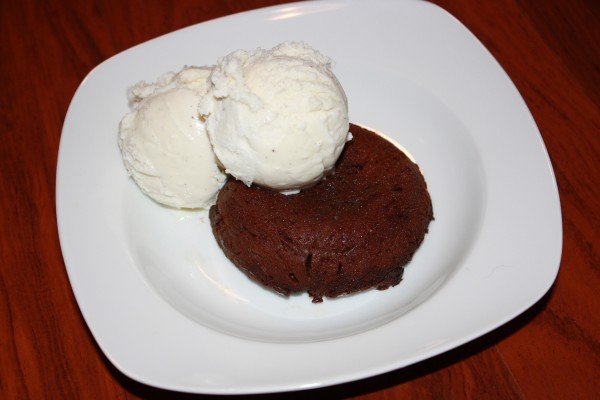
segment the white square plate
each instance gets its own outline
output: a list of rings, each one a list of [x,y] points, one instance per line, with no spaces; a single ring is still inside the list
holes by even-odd
[[[550,288],[558,271],[563,242],[559,198],[549,158],[534,121],[515,87],[493,57],[463,25],[437,6],[421,1],[372,1],[326,1],[295,3],[234,15],[180,30],[127,50],[96,67],[82,83],[72,101],[63,127],[57,171],[57,213],[60,239],[66,267],[78,304],[99,346],[114,365],[131,378],[161,388],[200,393],[233,394],[296,390],[350,381],[399,368],[449,350],[494,329],[529,308]],[[183,212],[161,207],[141,194],[124,170],[117,145],[118,123],[127,111],[126,89],[141,80],[153,81],[164,72],[178,70],[185,65],[211,65],[220,57],[236,49],[268,48],[287,40],[304,41],[337,61],[334,70],[349,96],[350,120],[370,127],[401,143],[418,162],[429,185],[436,217],[422,247],[408,266],[402,284],[385,291],[371,291],[313,305],[306,294],[283,298],[249,281],[222,255],[211,233],[206,212]]]

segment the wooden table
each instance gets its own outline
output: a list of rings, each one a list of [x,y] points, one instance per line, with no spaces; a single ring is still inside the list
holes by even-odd
[[[119,373],[98,349],[78,309],[67,278],[57,235],[55,208],[55,169],[62,124],[71,98],[83,78],[97,64],[131,46],[179,28],[240,11],[281,3],[276,0],[225,1],[221,0],[133,1],[1,0],[0,5],[1,53],[0,60],[2,140],[0,150],[1,213],[0,296],[0,398],[117,399],[209,398],[168,392],[140,384]],[[600,3],[594,0],[560,1],[513,0],[491,1],[467,0],[434,0],[461,21],[487,46],[518,87],[539,126],[554,166],[562,203],[564,243],[560,273],[553,287],[541,301],[515,320],[471,343],[418,364],[369,379],[314,391],[251,397],[258,398],[455,399],[459,398],[540,399],[592,399],[600,392],[600,200]]]

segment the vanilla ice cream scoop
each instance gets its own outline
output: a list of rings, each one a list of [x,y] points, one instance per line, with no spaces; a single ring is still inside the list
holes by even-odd
[[[210,68],[188,67],[177,74],[169,73],[163,76],[155,83],[142,82],[129,90],[130,104],[133,110],[121,120],[118,142],[126,169],[143,192],[161,204],[177,208],[208,208],[215,202],[216,196],[226,179],[226,175],[220,170],[203,122],[199,119],[197,110],[199,101],[206,92]]]
[[[208,94],[200,100],[198,111],[205,118],[207,130],[216,155],[229,174],[249,185],[253,183],[282,191],[310,187],[332,171],[346,141],[350,139],[347,99],[343,89],[331,70],[332,60],[303,43],[285,42],[270,50],[258,49],[250,52],[238,50],[220,59],[211,74]]]

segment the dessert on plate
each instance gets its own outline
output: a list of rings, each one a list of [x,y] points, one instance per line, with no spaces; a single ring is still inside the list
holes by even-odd
[[[220,59],[211,67],[186,67],[179,72],[166,74],[154,83],[141,82],[129,90],[132,111],[121,120],[119,144],[126,168],[140,188],[155,201],[171,207],[208,209],[212,230],[220,247],[233,264],[253,280],[283,295],[306,291],[316,304],[326,297],[339,297],[373,288],[384,290],[401,282],[404,268],[422,243],[433,216],[432,203],[419,167],[399,148],[371,130],[349,122],[347,96],[332,70],[332,60],[304,43],[286,42],[271,49],[237,50]]]

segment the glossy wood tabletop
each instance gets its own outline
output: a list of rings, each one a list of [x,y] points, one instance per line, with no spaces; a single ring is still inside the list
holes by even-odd
[[[121,0],[72,1],[64,0],[1,0],[0,5],[1,52],[0,57],[1,118],[0,167],[1,198],[0,287],[0,398],[5,399],[137,399],[213,398],[201,395],[187,395],[156,389],[131,380],[116,370],[99,350],[80,313],[69,284],[58,240],[55,211],[55,174],[60,135],[67,108],[78,85],[92,68],[120,51],[173,30],[232,13],[282,3],[275,0],[183,0],[171,1]],[[456,399],[460,398],[535,399],[593,399],[600,393],[600,200],[600,2],[593,0],[513,0],[491,1],[469,0],[434,0],[464,24],[483,42],[510,76],[524,98],[542,134],[555,171],[562,207],[564,240],[561,268],[554,286],[537,304],[508,324],[464,346],[412,366],[356,382],[304,392],[248,396],[254,398]]]

